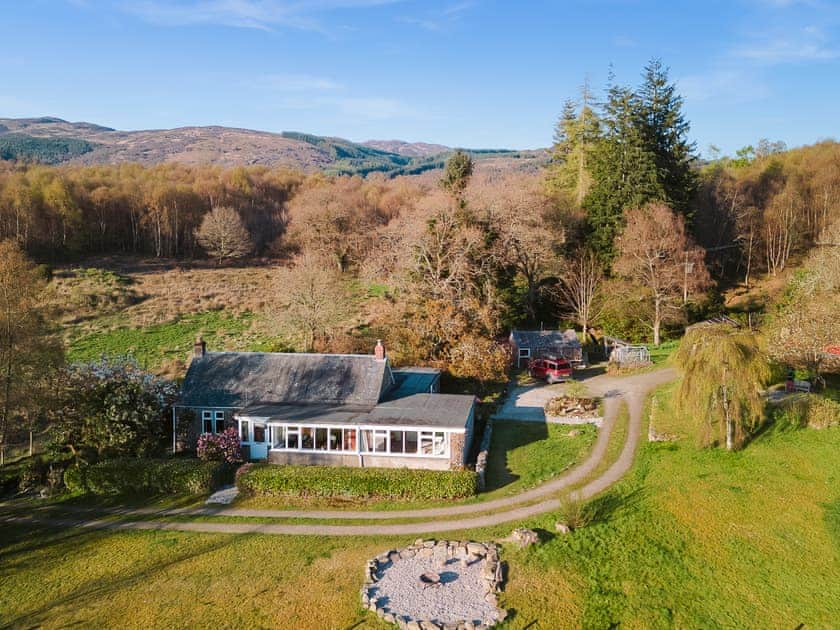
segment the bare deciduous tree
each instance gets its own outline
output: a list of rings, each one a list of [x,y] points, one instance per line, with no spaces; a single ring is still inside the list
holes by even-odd
[[[649,291],[653,307],[653,318],[649,325],[653,332],[653,343],[659,346],[661,339],[661,326],[670,309],[678,309],[684,294],[690,294],[705,289],[710,283],[710,278],[704,262],[704,250],[693,242],[687,234],[683,217],[662,203],[654,203],[625,212],[627,225],[622,235],[615,240],[619,256],[615,264],[615,271],[637,283]]]
[[[196,238],[201,247],[221,264],[225,259],[242,258],[253,251],[253,244],[249,233],[245,227],[238,212],[231,207],[215,207],[205,215],[196,233]]]
[[[44,308],[43,285],[32,264],[17,245],[9,240],[0,242],[0,466],[4,462],[5,452],[11,432],[32,425],[32,414],[38,413],[40,385],[60,363],[62,358],[60,343],[50,335]]]
[[[323,258],[312,254],[304,254],[298,258],[294,266],[281,270],[278,280],[278,317],[282,325],[294,336],[299,338],[304,352],[312,351],[317,341],[328,335],[348,319],[350,311],[349,298],[340,272]]]
[[[584,336],[588,334],[590,326],[600,313],[602,306],[599,300],[601,286],[603,279],[603,270],[596,254],[590,251],[584,251],[572,257],[562,275],[561,281],[555,289],[557,295],[562,305],[574,316],[576,321],[581,326]]]

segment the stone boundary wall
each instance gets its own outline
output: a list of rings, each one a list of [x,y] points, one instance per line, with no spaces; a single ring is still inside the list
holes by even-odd
[[[387,551],[368,561],[365,570],[364,584],[361,590],[362,607],[373,612],[385,622],[397,625],[402,630],[487,630],[504,621],[507,616],[507,611],[498,607],[497,595],[501,590],[503,579],[503,571],[498,548],[495,544],[473,542],[417,539],[413,544],[399,551],[394,549]],[[379,606],[378,601],[371,599],[370,588],[378,582],[380,570],[386,565],[403,558],[420,557],[431,557],[439,554],[448,558],[460,558],[462,562],[483,562],[482,577],[487,589],[485,600],[497,609],[497,619],[484,619],[482,623],[477,624],[467,621],[442,625],[433,620],[423,619],[419,620],[395,615],[386,607]]]
[[[566,424],[573,425],[592,424],[599,428],[603,424],[604,418],[601,416],[579,416],[575,415],[565,416],[554,416],[546,415],[546,422],[553,424]]]
[[[478,478],[478,491],[483,492],[486,487],[486,472],[489,449],[492,436],[493,422],[493,418],[488,418],[479,448],[479,452],[477,456],[475,468]]]

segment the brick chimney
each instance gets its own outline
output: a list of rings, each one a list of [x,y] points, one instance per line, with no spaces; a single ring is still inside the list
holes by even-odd
[[[194,346],[194,350],[193,355],[196,359],[204,356],[206,352],[206,343],[200,335],[196,339]]]
[[[381,339],[378,339],[374,351],[375,359],[381,361],[385,360],[386,356],[385,348],[383,344]]]

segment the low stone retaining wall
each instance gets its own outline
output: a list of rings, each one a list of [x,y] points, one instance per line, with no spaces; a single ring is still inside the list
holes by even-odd
[[[486,474],[487,462],[490,444],[492,438],[493,420],[491,417],[487,421],[477,457],[476,461],[475,470],[478,476],[478,491],[483,492],[486,487]]]
[[[372,611],[385,621],[396,625],[403,630],[487,630],[507,618],[506,611],[498,608],[497,595],[502,586],[503,572],[496,545],[473,542],[419,539],[403,550],[389,550],[370,560],[366,565],[364,585],[361,590],[361,599],[363,607]],[[420,579],[427,576],[431,573],[439,582],[431,584]]]
[[[569,416],[552,416],[546,415],[546,422],[554,424],[566,424],[573,425],[592,424],[599,428],[603,424],[604,418],[601,416],[577,416],[573,415]]]

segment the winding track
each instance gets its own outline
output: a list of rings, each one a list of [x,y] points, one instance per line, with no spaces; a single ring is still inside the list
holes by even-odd
[[[423,519],[413,523],[385,524],[327,525],[323,524],[176,522],[145,520],[116,522],[107,520],[83,520],[35,515],[0,517],[0,521],[43,522],[51,525],[100,529],[163,530],[222,533],[251,533],[285,535],[364,536],[403,535],[462,530],[487,527],[523,519],[559,509],[562,500],[553,495],[586,479],[602,463],[623,400],[627,402],[630,417],[627,438],[619,458],[604,472],[574,492],[577,497],[585,499],[595,496],[619,481],[632,465],[642,430],[645,397],[650,390],[675,378],[677,373],[671,367],[636,376],[622,377],[599,376],[586,382],[592,393],[605,396],[605,419],[592,452],[582,464],[553,480],[520,494],[484,502],[438,508],[392,511],[270,510],[231,508],[181,508],[161,510],[151,508],[103,510],[97,512],[130,517],[201,515],[206,516],[249,517],[296,519],[364,520]]]

